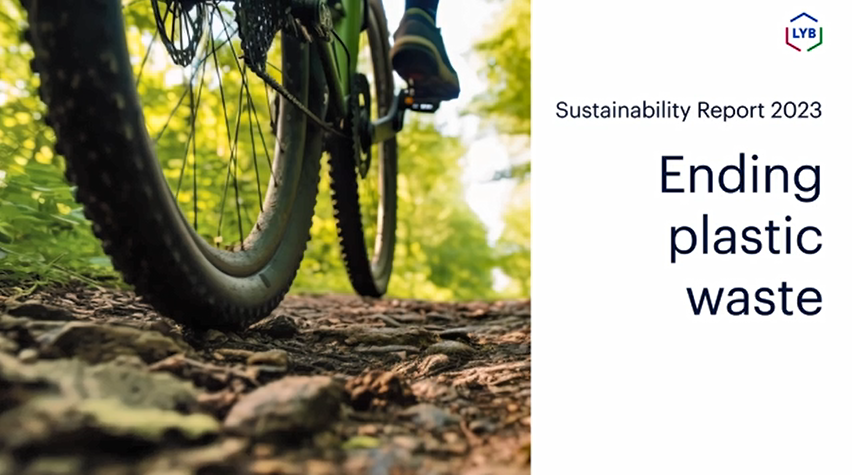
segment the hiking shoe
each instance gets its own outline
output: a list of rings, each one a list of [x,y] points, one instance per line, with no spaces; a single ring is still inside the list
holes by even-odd
[[[458,98],[460,91],[458,75],[452,67],[446,52],[440,30],[435,24],[435,20],[424,11],[417,8],[411,8],[406,11],[394,36],[394,45],[390,52],[393,68],[413,87],[415,100],[440,101],[450,100]]]

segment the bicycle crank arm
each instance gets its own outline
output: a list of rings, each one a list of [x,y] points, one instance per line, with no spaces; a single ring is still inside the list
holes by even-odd
[[[385,141],[391,138],[399,132],[403,128],[405,110],[407,101],[411,101],[411,97],[406,90],[402,90],[397,96],[390,109],[386,115],[372,122],[369,127],[370,139],[371,144],[377,144]]]
[[[410,109],[416,112],[433,113],[437,111],[440,105],[440,101],[417,100],[411,90],[406,89],[401,91],[397,96],[390,109],[386,115],[372,122],[369,127],[370,141],[373,144],[384,142],[400,132],[403,127],[405,111]]]

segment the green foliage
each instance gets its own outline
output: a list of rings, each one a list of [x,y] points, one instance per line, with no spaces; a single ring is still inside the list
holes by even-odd
[[[496,172],[492,180],[514,179],[525,180],[531,176],[531,161],[525,161],[511,166],[507,169]]]
[[[427,278],[430,287],[434,286],[438,297],[463,299],[488,297],[491,293],[491,269],[493,265],[492,249],[488,246],[486,229],[464,201],[459,160],[466,151],[459,139],[442,134],[429,123],[410,119],[405,134],[400,136],[400,181],[398,194],[400,199],[396,258],[402,265],[391,284],[391,293],[416,297],[422,274]]]
[[[113,280],[115,276],[108,258],[104,256],[79,205],[74,201],[72,189],[63,178],[63,163],[53,153],[53,133],[40,121],[45,110],[36,93],[37,78],[30,74],[29,61],[32,56],[31,48],[20,39],[25,20],[18,2],[0,0],[0,62],[3,66],[3,75],[0,81],[0,211],[0,282],[15,281],[65,280],[73,276]]]
[[[530,220],[531,206],[529,191],[529,182],[527,181],[516,188],[513,197],[504,213],[505,230],[497,241],[496,250],[498,265],[505,274],[512,278],[512,283],[506,293],[513,296],[529,297],[531,288],[531,224]]]
[[[487,91],[474,99],[471,110],[482,117],[486,126],[493,127],[506,138],[507,145],[518,147],[522,152],[516,150],[513,158],[515,162],[511,167],[496,174],[494,180],[511,179],[517,183],[512,199],[504,213],[505,230],[497,242],[496,255],[498,266],[512,281],[509,293],[519,296],[530,296],[530,250],[531,238],[529,180],[531,173],[531,161],[527,158],[531,128],[531,96],[530,89],[531,67],[531,17],[530,0],[501,0],[506,4],[494,31],[490,36],[476,45],[475,49],[486,62],[483,73],[489,85]]]
[[[490,86],[485,92],[475,98],[472,108],[473,112],[483,117],[487,123],[495,126],[500,133],[529,138],[531,131],[531,94],[530,90],[531,66],[531,38],[530,21],[531,17],[530,0],[502,0],[507,4],[503,9],[495,30],[488,38],[476,44],[475,51],[487,61],[483,72]]]

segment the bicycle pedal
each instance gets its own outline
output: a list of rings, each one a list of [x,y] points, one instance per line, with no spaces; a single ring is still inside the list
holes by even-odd
[[[416,112],[429,113],[435,113],[439,108],[442,101],[432,98],[416,97],[418,96],[412,94],[408,91],[405,92],[404,103],[405,107]]]

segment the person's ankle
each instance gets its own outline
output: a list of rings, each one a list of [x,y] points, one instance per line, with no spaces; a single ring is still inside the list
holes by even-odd
[[[417,15],[428,20],[434,25],[436,24],[435,18],[429,14],[429,12],[418,7],[412,7],[405,10],[405,16]]]
[[[423,13],[427,16],[434,22],[436,21],[437,11],[437,0],[406,0],[406,12],[411,10],[416,9]]]

